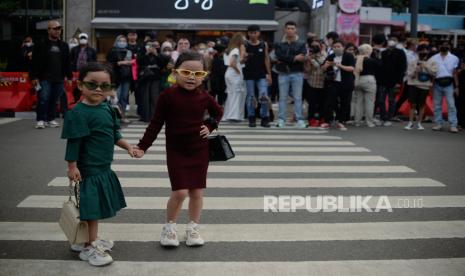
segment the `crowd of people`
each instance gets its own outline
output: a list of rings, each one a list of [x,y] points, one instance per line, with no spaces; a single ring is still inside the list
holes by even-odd
[[[203,85],[224,109],[223,121],[239,122],[247,119],[249,127],[256,127],[256,120],[261,119],[260,125],[268,128],[273,121],[281,129],[293,121],[298,128],[315,127],[327,130],[333,126],[342,131],[347,130],[348,126],[386,127],[399,120],[399,110],[406,99],[411,104],[405,130],[416,128],[422,131],[427,97],[431,92],[434,104],[434,130],[441,130],[444,126],[442,103],[445,97],[450,131],[456,134],[465,124],[465,74],[461,59],[464,55],[464,51],[452,50],[448,40],[434,45],[425,40],[406,39],[400,35],[375,34],[371,44],[356,45],[342,41],[336,32],[329,32],[322,40],[309,32],[305,40],[299,38],[296,22],[289,21],[284,26],[284,35],[278,43],[268,43],[261,38],[259,25],[250,25],[245,32],[236,32],[232,36],[193,44],[185,36],[176,40],[170,36],[159,42],[156,32],[149,32],[140,44],[136,30],[129,30],[126,34],[118,35],[111,50],[106,54],[106,61],[111,64],[115,72],[117,89],[113,100],[119,107],[122,123],[131,123],[126,115],[130,93],[134,92],[139,121],[149,122],[153,116],[159,94],[176,83],[172,71],[179,55],[192,49],[204,56],[209,74]],[[82,33],[65,44],[61,39],[61,27],[58,21],[50,21],[48,27],[48,38],[42,43],[33,44],[31,36],[25,38],[21,51],[22,57],[21,70],[29,71],[33,86],[40,92],[37,110],[37,128],[57,127],[55,103],[59,100],[62,113],[66,113],[68,99],[63,91],[63,79],[71,80],[71,71],[79,71],[86,63],[98,60],[96,50],[89,46],[88,34]],[[287,111],[288,107],[293,107],[291,119]],[[277,114],[271,108],[277,102]]]

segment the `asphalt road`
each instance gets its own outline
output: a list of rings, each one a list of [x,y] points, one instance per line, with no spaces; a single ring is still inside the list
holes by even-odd
[[[202,216],[202,232],[207,244],[200,248],[187,248],[184,244],[173,250],[162,249],[158,244],[159,226],[165,219],[164,205],[170,192],[168,176],[164,166],[163,140],[157,141],[150,155],[156,160],[132,160],[122,157],[114,162],[130,206],[105,222],[100,235],[117,240],[112,254],[115,263],[99,271],[78,260],[56,225],[60,211],[61,197],[66,195],[66,166],[64,159],[65,141],[59,138],[61,129],[34,130],[32,120],[21,120],[3,124],[0,117],[0,185],[0,275],[72,275],[84,272],[118,275],[136,274],[177,275],[188,273],[195,275],[237,275],[247,273],[253,275],[376,275],[465,275],[465,133],[431,132],[431,124],[425,124],[426,131],[405,131],[399,122],[390,127],[364,128],[350,128],[346,133],[334,130],[324,133],[288,128],[281,130],[250,129],[241,124],[235,125],[225,124],[222,129],[236,149],[236,160],[211,165],[205,207]],[[285,196],[388,196],[392,203],[399,199],[422,199],[423,206],[412,208],[394,208],[392,212],[312,212],[302,209],[292,212],[263,212],[264,195]],[[131,140],[138,140],[137,135],[142,135],[143,127],[132,124],[122,132]],[[179,224],[180,234],[187,219],[187,212],[183,209]],[[323,145],[328,141],[350,142],[354,145]],[[267,146],[260,145],[260,139],[277,142]],[[363,150],[337,152],[340,148],[356,148]],[[379,161],[359,161],[372,156]],[[327,161],[312,161],[311,158],[323,158]],[[313,147],[304,141],[316,141]],[[254,137],[269,135],[270,139]],[[288,145],[288,141],[295,141],[295,145]]]

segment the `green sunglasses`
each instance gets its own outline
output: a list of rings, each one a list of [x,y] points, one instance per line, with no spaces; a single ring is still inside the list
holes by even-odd
[[[116,87],[116,85],[110,83],[106,83],[98,84],[94,82],[83,81],[81,82],[87,89],[92,90],[97,90],[99,87],[101,91],[107,92],[115,89]]]

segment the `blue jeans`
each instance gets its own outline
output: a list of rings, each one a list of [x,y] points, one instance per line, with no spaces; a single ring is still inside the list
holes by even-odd
[[[129,92],[131,81],[127,80],[128,81],[122,81],[119,85],[117,89],[118,104],[119,104],[121,108],[123,113],[126,112],[126,106],[129,105]]]
[[[289,94],[290,87],[291,88],[293,99],[294,97],[294,109],[296,120],[303,120],[302,113],[302,100],[303,78],[303,73],[291,73],[289,74],[278,74],[279,92],[279,119],[286,121],[286,115],[287,97]]]
[[[37,121],[46,121],[46,122],[54,120],[56,117],[56,104],[64,92],[64,82],[62,81],[54,82],[45,80],[41,80],[40,83],[41,89],[38,93],[37,119]]]
[[[457,112],[455,104],[454,95],[454,89],[452,85],[446,87],[442,87],[436,84],[433,89],[434,113],[435,122],[438,126],[443,124],[442,109],[442,100],[444,96],[446,99],[448,111],[448,120],[451,127],[457,127]]]
[[[260,115],[261,119],[269,117],[269,105],[268,88],[268,84],[266,79],[260,79],[256,80],[246,80],[247,94],[246,102],[248,117],[252,117],[255,118],[255,106],[254,102],[255,98],[255,87],[257,84],[259,93],[258,97],[258,101],[256,101],[260,103]]]
[[[376,99],[378,105],[380,110],[380,116],[382,121],[388,121],[394,116],[396,103],[395,100],[395,96],[394,92],[395,88],[393,86],[392,88],[384,86],[378,86],[377,90]],[[388,97],[388,101],[389,105],[388,110],[386,110],[386,97]]]

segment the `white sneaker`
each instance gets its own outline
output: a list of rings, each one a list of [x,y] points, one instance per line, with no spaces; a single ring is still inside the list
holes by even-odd
[[[296,122],[296,127],[299,128],[306,128],[307,126],[304,120],[298,120],[297,124]]]
[[[285,124],[284,120],[280,119],[279,118],[277,127],[280,128],[285,128]]]
[[[392,125],[393,124],[389,121],[384,121],[383,124],[383,126],[388,127]]]
[[[418,123],[417,126],[417,130],[424,130],[425,128],[420,124],[422,123]]]
[[[371,122],[367,122],[367,126],[370,128],[376,127],[376,125],[375,124]]]
[[[44,129],[45,127],[45,122],[41,120],[42,121],[37,121],[35,128],[38,129]]]
[[[101,248],[105,251],[111,251],[111,250],[114,246],[114,242],[111,240],[106,240],[102,238],[98,238],[98,239],[94,241],[98,246],[103,247]],[[85,244],[72,244],[71,247],[71,251],[76,252],[80,252],[85,248]]]
[[[102,247],[93,242],[92,244],[84,248],[79,255],[79,258],[84,261],[88,261],[90,265],[97,266],[104,266],[109,264],[113,262],[113,260],[111,256],[106,252],[104,250]]]
[[[52,128],[56,128],[60,126],[60,124],[54,120],[48,122],[48,126]]]
[[[201,237],[199,232],[199,228],[198,224],[197,224],[192,221],[188,223],[186,230],[186,237],[187,235],[186,244],[188,246],[200,246],[204,245],[204,241]]]
[[[413,125],[414,126],[413,122],[409,121],[408,123],[404,128],[405,130],[409,130],[413,129]]]
[[[160,238],[160,243],[162,246],[169,247],[175,247],[179,246],[179,241],[177,236],[176,223],[170,222],[163,226]]]

